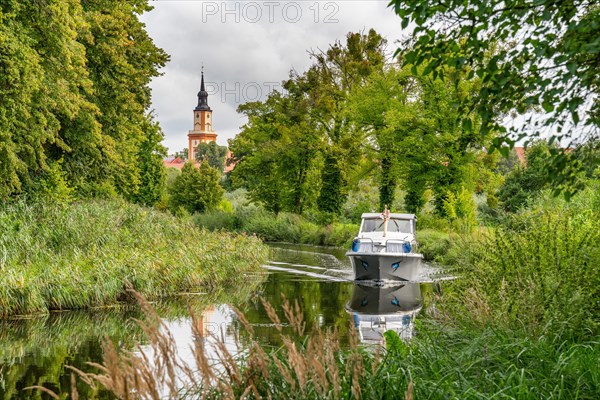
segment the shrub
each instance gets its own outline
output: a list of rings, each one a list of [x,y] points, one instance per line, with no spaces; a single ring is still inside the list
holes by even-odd
[[[430,229],[424,229],[417,232],[417,239],[419,246],[418,251],[423,254],[425,260],[430,261],[438,260],[447,254],[452,245],[450,234],[443,232]]]
[[[443,231],[450,231],[450,222],[446,219],[438,216],[431,213],[423,213],[418,215],[418,219],[417,223],[418,231],[424,229],[429,229]]]
[[[449,191],[443,201],[443,206],[444,214],[452,223],[452,225],[460,231],[468,232],[474,228],[477,224],[476,217],[476,211],[477,207],[474,199],[472,193],[467,190],[463,187],[456,193]]]
[[[232,231],[234,230],[236,221],[235,216],[231,213],[226,212],[217,210],[204,213],[200,213],[196,214],[192,217],[195,224],[200,227],[212,231],[222,230]]]
[[[170,190],[170,205],[172,210],[176,210],[181,207],[185,208],[189,213],[209,211],[215,209],[222,200],[224,191],[219,182],[219,172],[215,169],[209,166],[206,161],[202,161],[197,169],[191,162],[185,164],[180,175],[176,177]]]
[[[323,240],[323,244],[327,245],[334,246],[349,248],[351,245],[352,241],[356,236],[359,229],[359,225],[355,224],[345,224],[335,223],[330,225],[325,228]]]

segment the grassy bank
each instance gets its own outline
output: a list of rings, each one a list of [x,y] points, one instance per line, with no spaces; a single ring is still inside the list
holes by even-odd
[[[179,292],[199,290],[213,290],[222,285],[237,284],[244,281],[246,272],[255,271],[267,256],[267,248],[258,240],[241,235],[209,232],[198,228],[188,219],[177,218],[163,213],[122,202],[110,201],[87,201],[66,205],[44,204],[29,205],[22,202],[3,206],[0,211],[0,317],[21,314],[39,313],[60,309],[77,309],[109,305],[126,299],[126,289],[128,285],[151,299]]]
[[[342,346],[337,331],[316,329],[306,333],[302,314],[296,305],[284,303],[283,310],[264,305],[275,329],[283,323],[293,328],[295,334],[291,336],[278,331],[283,345],[275,351],[253,340],[242,355],[232,354],[224,344],[218,345],[219,365],[213,363],[214,352],[198,341],[192,349],[193,365],[185,361],[174,351],[176,342],[144,300],[148,323],[143,325],[150,340],[152,359],[147,359],[138,352],[121,353],[110,341],[105,344],[104,369],[99,374],[79,372],[86,382],[102,385],[120,398],[153,398],[159,387],[167,392],[170,398],[186,399],[207,398],[242,398],[339,399],[352,398],[385,399],[389,398],[472,399],[504,398],[511,399],[596,399],[600,393],[600,375],[597,368],[600,346],[598,340],[574,341],[558,341],[550,332],[538,338],[490,326],[482,328],[466,325],[436,322],[431,317],[418,324],[418,336],[408,344],[401,341],[395,332],[386,332],[386,348],[382,351],[370,351],[361,346],[355,333],[351,337],[349,346]],[[168,371],[179,371],[187,377],[188,386],[182,388],[180,379]],[[253,328],[240,313],[238,317],[252,336]]]
[[[284,213],[274,214],[253,206],[238,208],[233,212],[214,211],[202,214],[197,214],[193,217],[194,221],[198,226],[212,231],[221,230],[244,232],[248,234],[255,234],[265,241],[278,242],[287,242],[300,244],[321,245],[343,247],[349,247],[359,228],[359,224],[346,224],[337,222],[323,226],[310,221],[304,217],[296,214]]]

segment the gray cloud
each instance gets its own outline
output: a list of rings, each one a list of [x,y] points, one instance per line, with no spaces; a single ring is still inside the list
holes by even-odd
[[[165,134],[164,143],[171,153],[187,146],[187,133],[192,124],[192,111],[196,104],[200,81],[201,63],[205,65],[205,79],[209,84],[209,103],[213,111],[215,131],[219,134],[218,143],[224,144],[238,133],[245,120],[236,111],[239,104],[256,99],[259,92],[265,97],[269,88],[287,78],[291,68],[301,72],[307,69],[311,62],[307,53],[309,49],[324,49],[337,40],[343,41],[347,33],[374,28],[388,39],[392,48],[394,40],[401,38],[400,20],[387,6],[388,0],[329,1],[178,1],[161,0],[151,2],[155,9],[141,17],[155,43],[171,55],[171,61],[163,70],[164,75],[152,81],[153,107]]]

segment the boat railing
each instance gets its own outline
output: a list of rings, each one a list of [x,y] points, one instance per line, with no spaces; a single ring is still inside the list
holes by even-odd
[[[370,238],[366,238],[356,237],[353,241],[353,248],[352,248],[354,252],[374,252],[374,241]],[[358,242],[358,247],[356,248],[354,247],[354,243],[355,243]]]
[[[406,242],[405,240],[397,239],[387,239],[385,243],[386,252],[395,253],[404,253],[404,251],[403,247]]]
[[[416,252],[417,246],[409,241],[401,239],[388,239],[381,245],[376,246],[380,248],[385,248],[385,252],[394,253],[406,253],[404,246],[407,242],[411,246],[411,250],[408,252]],[[372,253],[377,252],[375,242],[370,238],[360,237],[356,237],[353,241],[353,246],[352,250],[355,252],[370,252]],[[354,243],[358,243],[359,244],[355,247]]]
[[[400,239],[389,239],[385,241],[386,252],[397,253],[410,253],[408,252],[416,253],[419,246],[415,243],[411,243],[411,241]],[[409,244],[409,252],[404,249],[404,244]]]

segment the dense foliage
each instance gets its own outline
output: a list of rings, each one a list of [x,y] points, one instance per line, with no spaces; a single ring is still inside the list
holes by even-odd
[[[218,170],[222,173],[226,162],[226,158],[228,151],[227,146],[220,146],[215,142],[211,142],[207,143],[201,142],[196,148],[195,159],[200,160],[207,161],[210,166]]]
[[[346,107],[351,91],[364,82],[368,75],[384,67],[384,39],[372,29],[367,34],[349,33],[345,44],[337,42],[324,52],[312,52],[311,56],[315,62],[304,74],[294,74],[284,83],[285,93],[273,92],[265,102],[250,103],[239,107],[250,119],[238,136],[230,142],[230,148],[238,162],[233,174],[234,182],[248,189],[252,198],[260,202],[273,212],[288,211],[300,213],[309,208],[317,209],[325,214],[338,215],[346,200],[349,182],[362,162],[361,151],[365,138],[348,116]]]
[[[283,242],[303,244],[335,246],[345,248],[349,247],[358,230],[359,225],[350,223],[346,224],[337,222],[323,226],[310,221],[300,215],[282,212],[276,215],[260,208],[250,206],[236,209],[232,212],[216,211],[195,215],[192,219],[199,227],[213,231],[220,230],[242,232],[253,235],[270,242]]]
[[[549,191],[537,196],[536,201],[484,234],[465,235],[453,248],[446,248],[446,259],[461,278],[438,287],[430,295],[416,324],[417,336],[404,343],[395,331],[385,332],[385,352],[369,351],[359,347],[353,330],[348,331],[349,343],[343,343],[335,332],[320,329],[322,315],[300,308],[304,293],[296,295],[297,304],[290,303],[285,298],[273,305],[264,304],[269,319],[263,321],[276,331],[268,346],[261,345],[253,336],[253,332],[266,324],[253,324],[257,319],[255,306],[249,306],[249,318],[239,315],[249,342],[243,357],[232,358],[223,346],[220,351],[225,368],[216,368],[204,363],[204,346],[194,347],[196,365],[190,367],[212,377],[213,386],[202,380],[193,380],[185,391],[192,396],[235,396],[251,391],[255,397],[318,398],[397,398],[399,393],[406,398],[519,398],[596,399],[600,393],[600,377],[597,366],[600,349],[599,291],[600,231],[598,214],[600,200],[597,183],[592,183],[590,188],[580,193],[569,203],[551,196]],[[105,363],[104,385],[124,397],[128,385],[115,385],[115,377],[135,387],[136,392],[144,393],[149,387],[134,378],[152,364],[139,358],[131,357],[121,359],[131,367],[124,369],[115,367],[120,363]],[[159,356],[151,362],[160,365],[179,362],[176,353],[155,351]],[[154,349],[170,349],[169,335],[155,335]],[[181,393],[181,387],[175,382],[169,387],[172,393]],[[163,375],[160,371],[151,378],[162,382]],[[279,345],[276,349],[270,347],[273,340]]]
[[[313,65],[303,73],[292,72],[282,92],[272,92],[266,100],[238,107],[249,120],[230,145],[237,164],[230,178],[234,187],[244,187],[252,204],[234,205],[223,199],[220,170],[226,150],[213,143],[198,147],[199,166],[188,162],[182,170],[164,171],[161,130],[150,113],[149,81],[169,57],[152,43],[138,17],[150,8],[147,1],[5,1],[0,6],[0,200],[27,194],[26,199],[5,203],[0,212],[0,316],[109,305],[127,298],[129,285],[151,299],[175,292],[244,281],[243,270],[255,268],[268,256],[258,239],[348,246],[361,213],[387,207],[419,214],[419,250],[429,259],[446,263],[460,279],[444,285],[445,294],[429,303],[412,342],[406,345],[389,332],[383,359],[358,348],[352,336],[350,350],[341,349],[336,332],[305,332],[299,306],[278,303],[301,342],[281,335],[282,348],[268,353],[255,342],[240,360],[226,353],[219,371],[207,363],[200,342],[194,348],[197,366],[222,394],[304,398],[321,397],[448,397],[598,398],[600,247],[598,167],[599,85],[599,8],[591,2],[445,0],[435,3],[392,0],[405,28],[415,22],[414,37],[390,60],[386,53],[386,41],[374,31],[350,34],[324,51],[310,51]],[[156,389],[152,379],[169,368],[156,368],[133,352],[95,376],[121,397]],[[156,365],[172,365],[170,337],[146,327],[155,341]],[[170,209],[181,219],[119,201],[80,201],[90,197],[117,197]],[[505,129],[505,116],[513,113],[527,116],[529,125],[518,131]],[[568,203],[550,196],[549,181],[569,195],[589,185]],[[526,134],[530,144],[522,161],[508,149]],[[550,141],[530,142],[544,130],[550,129]],[[209,232],[198,227],[246,232],[242,235]],[[107,360],[119,360],[117,351],[107,343]],[[487,150],[494,147],[510,157],[501,161]],[[276,312],[265,305],[273,326],[280,326]],[[180,395],[178,379],[168,389]],[[569,149],[561,149],[561,139],[570,139]],[[204,379],[194,394],[202,394]]]
[[[446,215],[443,205],[447,197],[458,193],[463,186],[468,186],[472,193],[480,174],[472,172],[483,165],[479,155],[484,147],[490,143],[490,136],[476,135],[457,121],[455,105],[478,91],[481,85],[477,79],[467,80],[465,76],[449,69],[446,79],[434,79],[413,71],[408,67],[393,66],[383,73],[372,75],[367,83],[355,91],[350,114],[360,128],[364,129],[376,143],[373,150],[379,163],[380,197],[380,207],[393,204],[395,187],[398,183],[406,190],[405,209],[418,213],[424,204],[423,194],[428,187],[433,192],[436,211],[440,214]]]
[[[504,141],[514,145],[514,139],[526,137],[530,140],[549,133],[553,139],[569,147],[598,136],[600,124],[600,82],[598,71],[600,64],[600,9],[596,2],[585,0],[558,2],[547,0],[523,0],[507,2],[500,0],[447,0],[435,2],[392,0],[390,4],[402,19],[402,26],[416,25],[403,56],[416,66],[424,66],[424,71],[434,77],[445,74],[444,68],[450,67],[468,72],[469,76],[481,78],[483,85],[476,95],[467,98],[460,104],[459,119],[468,124],[471,118],[466,111],[475,110],[481,120],[481,133],[496,131],[506,133],[495,142],[499,149]],[[576,177],[580,164],[568,162],[575,159],[573,153],[555,148],[545,179],[570,195],[583,185]],[[522,115],[527,122],[525,129],[518,125],[507,130],[504,117],[512,113]]]
[[[530,206],[511,216],[479,240],[470,240],[458,249],[450,260],[464,278],[456,282],[460,292],[451,307],[468,309],[469,318],[483,324],[493,322],[512,329],[522,329],[530,335],[539,335],[548,330],[565,340],[574,338],[579,341],[600,336],[600,291],[600,270],[597,265],[600,260],[600,221],[598,213],[600,209],[600,195],[597,182],[579,194],[569,203],[552,198],[549,192],[537,196]]]
[[[294,73],[284,84],[285,93],[273,92],[266,101],[244,104],[238,109],[248,117],[248,122],[238,136],[229,142],[237,164],[232,174],[234,186],[246,188],[251,199],[273,212],[293,212],[298,214],[319,211],[322,221],[327,222],[342,215],[350,192],[366,179],[372,179],[379,185],[379,208],[394,205],[399,186],[406,191],[405,208],[416,213],[425,205],[424,193],[428,188],[434,192],[436,212],[445,214],[443,203],[449,196],[457,195],[465,186],[471,193],[483,179],[484,148],[491,143],[492,135],[476,135],[457,119],[455,104],[477,93],[481,82],[449,67],[445,78],[433,79],[404,66],[404,60],[386,60],[386,41],[372,29],[367,33],[348,33],[345,45],[337,42],[326,51],[310,53],[315,63],[303,74]],[[477,125],[478,117],[471,114],[472,125]],[[488,191],[487,185],[480,185],[480,191]]]
[[[202,161],[197,168],[192,162],[187,162],[184,166],[180,175],[176,176],[170,189],[170,206],[174,212],[182,208],[191,214],[198,212],[205,212],[214,209],[222,200],[224,191],[220,184],[220,175],[217,169],[211,167],[207,161]]]
[[[51,189],[60,179],[60,187],[72,188],[72,195],[117,195],[151,205],[157,198],[153,185],[160,181],[163,173],[155,159],[165,151],[160,144],[162,133],[150,114],[150,80],[159,74],[158,69],[167,62],[168,56],[154,45],[138,17],[151,9],[147,1],[129,0],[116,2],[108,0],[92,1],[67,0],[58,2],[39,2],[8,0],[0,3],[0,198],[6,198],[22,192],[36,193],[39,186]]]

